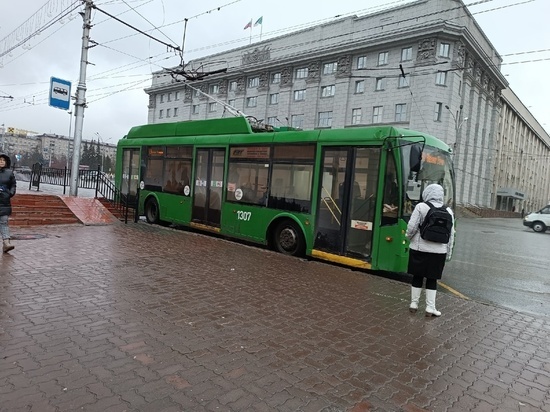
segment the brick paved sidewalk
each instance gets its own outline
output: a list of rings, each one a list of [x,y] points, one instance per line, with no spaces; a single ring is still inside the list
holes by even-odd
[[[109,226],[55,226],[14,230],[16,247],[11,256],[3,255],[0,272],[0,411],[392,411],[550,411],[550,318],[539,318],[439,293],[437,306],[444,314],[438,319],[408,314],[409,287],[405,284],[322,263],[290,258],[261,249],[205,236],[142,224],[116,224]]]

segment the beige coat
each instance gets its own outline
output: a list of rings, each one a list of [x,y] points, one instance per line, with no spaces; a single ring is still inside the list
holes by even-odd
[[[453,227],[448,244],[437,243],[425,240],[421,238],[419,229],[424,219],[430,208],[426,203],[422,202],[417,204],[408,223],[406,235],[410,240],[410,248],[417,251],[441,254],[447,254],[447,258],[450,258],[453,248],[455,232],[455,222],[454,215],[451,209],[447,208],[453,219]],[[439,207],[443,206],[443,188],[439,185],[433,184],[426,187],[423,192],[422,199],[431,203],[435,207]]]

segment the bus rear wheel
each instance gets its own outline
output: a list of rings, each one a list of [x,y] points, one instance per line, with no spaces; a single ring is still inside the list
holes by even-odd
[[[155,198],[151,198],[146,201],[145,208],[145,215],[146,219],[149,224],[158,224],[160,220],[159,217],[160,213],[159,212],[159,207],[157,202]]]
[[[305,241],[301,230],[295,222],[287,219],[280,222],[275,229],[273,239],[273,245],[275,250],[283,254],[294,256],[303,256],[305,252]]]

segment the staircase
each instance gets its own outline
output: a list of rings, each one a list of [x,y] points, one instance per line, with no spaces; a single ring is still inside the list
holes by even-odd
[[[125,222],[125,212],[124,208],[120,205],[116,205],[107,199],[103,197],[98,197],[97,200],[112,214],[118,219]],[[128,220],[131,221],[134,216],[134,210],[129,208],[128,215]]]
[[[41,195],[29,194],[18,194],[11,199],[12,209],[12,215],[10,216],[9,225],[15,227],[45,225],[54,225],[82,223],[59,196],[42,194]]]

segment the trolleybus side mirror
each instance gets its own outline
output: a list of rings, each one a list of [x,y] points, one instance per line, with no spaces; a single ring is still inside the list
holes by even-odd
[[[414,143],[416,144],[411,145],[410,156],[410,169],[413,173],[414,172],[418,173],[420,170],[422,155],[422,144],[418,143]]]

